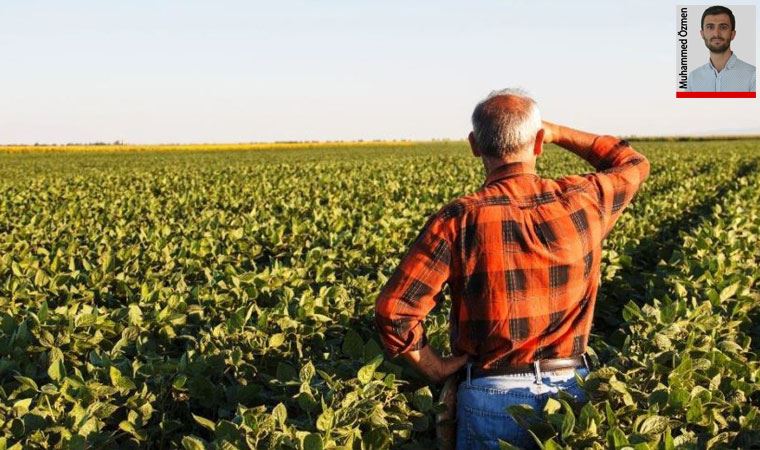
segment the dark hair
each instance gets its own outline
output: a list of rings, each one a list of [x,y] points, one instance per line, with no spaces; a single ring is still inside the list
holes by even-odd
[[[704,11],[701,18],[701,29],[705,28],[704,27],[704,20],[707,15],[712,15],[727,14],[729,17],[731,25],[731,29],[735,31],[735,19],[734,15],[730,9],[726,7],[722,6],[711,6]]]

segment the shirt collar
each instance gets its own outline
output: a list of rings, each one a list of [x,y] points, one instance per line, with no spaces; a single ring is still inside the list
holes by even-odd
[[[731,69],[735,66],[737,59],[737,58],[734,52],[732,52],[732,54],[726,64],[726,68]]]
[[[735,65],[737,61],[738,58],[736,57],[735,52],[732,51],[732,53],[723,69],[732,69]],[[709,65],[712,70],[717,73],[718,72],[712,64],[712,60],[709,60]]]
[[[511,163],[507,163],[496,168],[487,176],[484,186],[486,186],[500,180],[520,175],[536,175],[535,167],[533,165],[523,162],[513,162]]]

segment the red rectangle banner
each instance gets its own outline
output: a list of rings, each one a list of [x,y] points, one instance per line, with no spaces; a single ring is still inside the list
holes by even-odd
[[[756,92],[676,92],[676,97],[679,98],[756,98]]]

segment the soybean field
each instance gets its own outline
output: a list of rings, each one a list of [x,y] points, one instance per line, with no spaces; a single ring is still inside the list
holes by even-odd
[[[428,217],[450,201],[481,187],[484,170],[462,141],[268,146],[119,147],[62,149],[0,148],[0,449],[42,448],[329,449],[434,448],[438,386],[431,386],[401,360],[386,360],[373,325],[375,298]],[[631,142],[652,163],[651,175],[608,237],[602,261],[602,281],[589,348],[597,365],[583,385],[592,401],[579,405],[563,394],[548,401],[545,411],[515,410],[515,418],[532,430],[545,449],[571,448],[694,449],[760,448],[760,139]],[[593,170],[570,152],[550,146],[539,159],[538,174],[552,178]],[[448,303],[444,300],[425,322],[431,345],[448,353]]]

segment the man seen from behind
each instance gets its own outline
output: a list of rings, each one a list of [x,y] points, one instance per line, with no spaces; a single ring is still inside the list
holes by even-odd
[[[376,325],[389,357],[401,355],[433,382],[440,382],[461,369],[464,375],[457,395],[457,449],[498,449],[498,438],[526,448],[535,445],[530,435],[516,424],[506,410],[509,405],[528,403],[540,412],[548,394],[563,390],[583,401],[584,395],[573,375],[589,373],[585,354],[599,284],[602,242],[649,173],[649,161],[625,141],[611,136],[601,136],[542,121],[536,102],[521,91],[505,90],[493,93],[475,107],[469,140],[473,155],[481,159],[486,172],[485,182],[477,192],[450,202],[430,218],[376,301]],[[537,176],[536,161],[546,143],[554,143],[588,161],[597,172],[551,180]],[[423,320],[435,305],[445,284],[449,285],[451,297],[450,336],[454,356],[442,357],[427,344]]]

